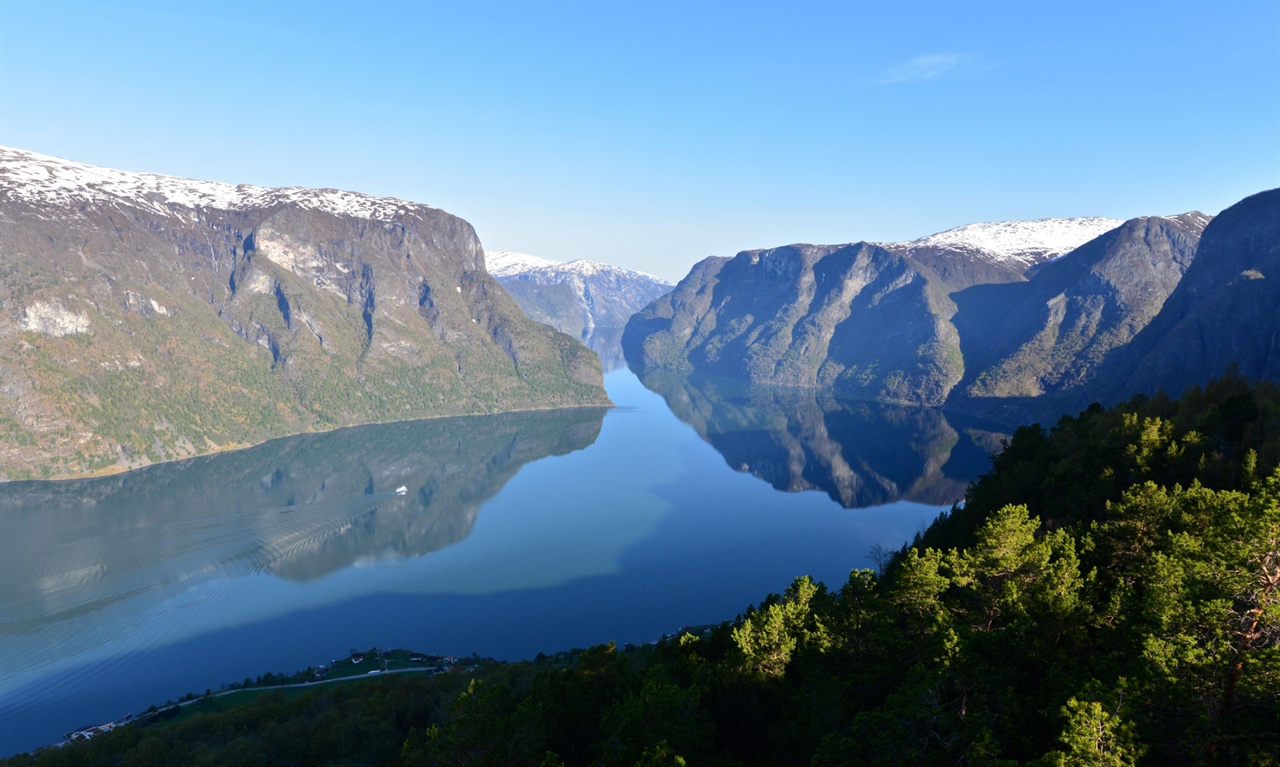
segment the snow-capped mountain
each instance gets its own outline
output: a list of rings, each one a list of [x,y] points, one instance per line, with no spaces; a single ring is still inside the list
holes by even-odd
[[[543,267],[557,266],[561,263],[523,253],[506,251],[485,251],[486,268],[490,275],[499,278],[521,274],[531,270]]]
[[[670,287],[671,283],[652,274],[583,259],[566,262],[555,261],[524,253],[505,251],[485,251],[486,268],[492,276],[499,278],[513,276],[519,276],[545,283],[555,282],[575,275],[581,278],[603,275],[630,276],[644,278]]]
[[[622,329],[631,315],[671,289],[671,284],[653,275],[582,259],[561,263],[522,253],[499,251],[485,253],[487,267],[530,317],[581,339],[600,356],[606,370],[621,366],[623,362],[619,341]]]
[[[869,399],[917,405],[961,407],[1006,417],[1005,408],[1025,407],[1038,396],[1056,397],[1053,406],[1076,407],[1078,394],[1104,374],[1104,366],[1124,355],[1121,349],[1148,325],[1191,265],[1209,217],[1195,211],[1177,216],[1153,216],[1122,222],[1102,217],[974,224],[903,243],[828,245],[797,244],[703,260],[668,294],[632,316],[621,341],[632,369],[694,371],[774,385],[826,388]]]
[[[121,201],[155,214],[170,215],[201,208],[240,211],[290,204],[300,208],[380,221],[394,221],[413,211],[430,207],[416,203],[341,190],[294,187],[270,188],[182,178],[158,174],[133,172],[95,166],[10,147],[0,147],[0,194],[6,199],[49,207],[68,207],[88,203],[112,203]]]
[[[0,440],[0,479],[54,476],[137,466],[304,431],[419,417],[607,403],[595,356],[525,316],[486,272],[481,244],[470,224],[444,211],[416,203],[328,189],[262,188],[103,168],[5,147],[0,150],[0,419],[14,427],[17,439]]]
[[[946,250],[998,263],[1011,265],[1023,270],[1060,256],[1121,225],[1121,220],[1099,217],[1053,218],[1030,221],[1012,221],[969,224],[906,242],[880,244],[888,250],[911,255],[931,249]]]

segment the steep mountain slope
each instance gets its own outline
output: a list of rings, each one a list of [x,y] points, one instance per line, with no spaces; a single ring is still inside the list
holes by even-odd
[[[901,244],[801,245],[741,253],[733,259],[711,258],[699,263],[673,292],[640,311],[624,332],[623,345],[628,361],[639,368],[666,367],[700,371],[770,384],[832,388],[847,394],[898,403],[941,405],[964,373],[959,334],[950,320],[957,310],[949,295],[975,284],[1021,282],[1027,270],[1056,257],[1119,223],[1111,219],[1091,218],[974,224]]]
[[[980,410],[990,401],[1037,397],[1052,392],[1067,392],[1095,378],[1110,352],[1126,344],[1155,317],[1195,257],[1197,245],[1209,217],[1196,212],[1174,217],[1153,217],[1130,220],[1060,258],[1040,265],[1028,282],[975,286],[952,295],[959,309],[954,321],[961,336],[966,372],[950,403]]]
[[[1223,266],[1196,271],[1198,245],[1210,217],[1199,213],[1135,219],[1121,224],[1110,219],[1064,219],[972,225],[904,244],[829,246],[797,245],[701,262],[672,293],[636,314],[623,337],[628,360],[640,370],[658,367],[706,372],[761,383],[819,387],[887,402],[950,406],[1007,421],[1055,417],[1088,404],[1101,382],[1114,379],[1122,362],[1128,372],[1107,391],[1112,400],[1162,381],[1207,380],[1233,359],[1250,366],[1247,374],[1275,376],[1277,335],[1274,291],[1264,282],[1274,258],[1276,213],[1265,201],[1254,201],[1218,231],[1247,231],[1210,238],[1202,248],[1236,254],[1211,258]],[[1197,301],[1207,308],[1174,333],[1179,318],[1155,329],[1156,315],[1182,318]],[[1142,346],[1136,342],[1149,323],[1154,329]],[[1180,352],[1190,343],[1199,357]],[[1175,288],[1187,297],[1174,302]]]
[[[579,338],[599,355],[606,371],[624,365],[620,344],[621,333],[631,315],[672,288],[670,284],[654,276],[609,265],[583,260],[559,263],[524,254],[505,252],[486,253],[486,262],[490,271],[532,319],[549,325],[562,332]]]
[[[849,394],[891,402],[939,405],[963,372],[958,335],[948,319],[955,312],[945,284],[929,269],[875,245],[861,243],[841,246],[794,245],[768,250],[744,252],[732,259],[711,258],[699,263],[674,290],[635,315],[624,332],[623,345],[628,361],[642,369],[656,366],[693,370],[774,385],[828,387]]]
[[[1090,395],[1107,403],[1137,393],[1151,394],[1160,388],[1175,397],[1192,385],[1203,385],[1234,363],[1245,377],[1280,381],[1280,188],[1253,195],[1225,210],[1205,228],[1195,260],[1155,318],[1111,364],[1112,368]]]
[[[607,402],[595,356],[572,339],[528,320],[485,270],[481,246],[470,224],[442,211],[413,203],[332,190],[257,188],[103,169],[14,149],[0,149],[0,473],[0,477],[45,476],[133,466],[261,441],[274,436],[364,422]]]

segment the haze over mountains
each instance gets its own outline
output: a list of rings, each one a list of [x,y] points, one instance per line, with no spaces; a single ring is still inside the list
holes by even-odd
[[[572,405],[606,405],[598,360],[576,340],[530,320],[485,271],[483,249],[469,223],[429,206],[335,190],[265,189],[105,169],[5,147],[0,155],[0,477],[45,476],[133,466],[261,441],[274,436],[365,422]]]
[[[1216,222],[1198,212],[1120,222],[1108,219],[1065,219],[973,225],[907,243],[787,246],[701,261],[674,290],[635,315],[622,337],[627,360],[638,369],[667,368],[705,372],[762,383],[821,388],[885,402],[952,407],[1013,420],[1051,418],[1097,400],[1112,401],[1162,388],[1172,394],[1221,374],[1234,361],[1246,376],[1280,379],[1280,303],[1275,289],[1280,191],[1257,194],[1223,212]]]
[[[652,275],[586,260],[561,263],[521,253],[497,251],[485,253],[488,270],[507,290],[525,312],[532,318],[578,338],[598,354],[606,371],[625,365],[620,342],[622,330],[633,314],[672,288],[672,284]]]

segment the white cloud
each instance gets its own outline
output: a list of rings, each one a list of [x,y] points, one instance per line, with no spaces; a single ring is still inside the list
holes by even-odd
[[[919,56],[890,68],[877,80],[878,84],[885,85],[936,80],[944,77],[979,73],[982,69],[972,55],[956,53],[939,53]]]

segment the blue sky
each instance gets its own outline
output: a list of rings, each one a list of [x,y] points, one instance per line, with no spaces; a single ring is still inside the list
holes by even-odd
[[[1280,185],[1280,2],[731,3],[478,3],[69,3],[0,1],[0,143],[99,165],[240,183],[336,187],[430,203],[468,219],[488,249],[518,250],[557,260],[589,258],[679,278],[700,258],[789,243],[909,239],[969,222],[1085,215],[1124,217],[1200,210],[1213,214],[1251,193]]]

